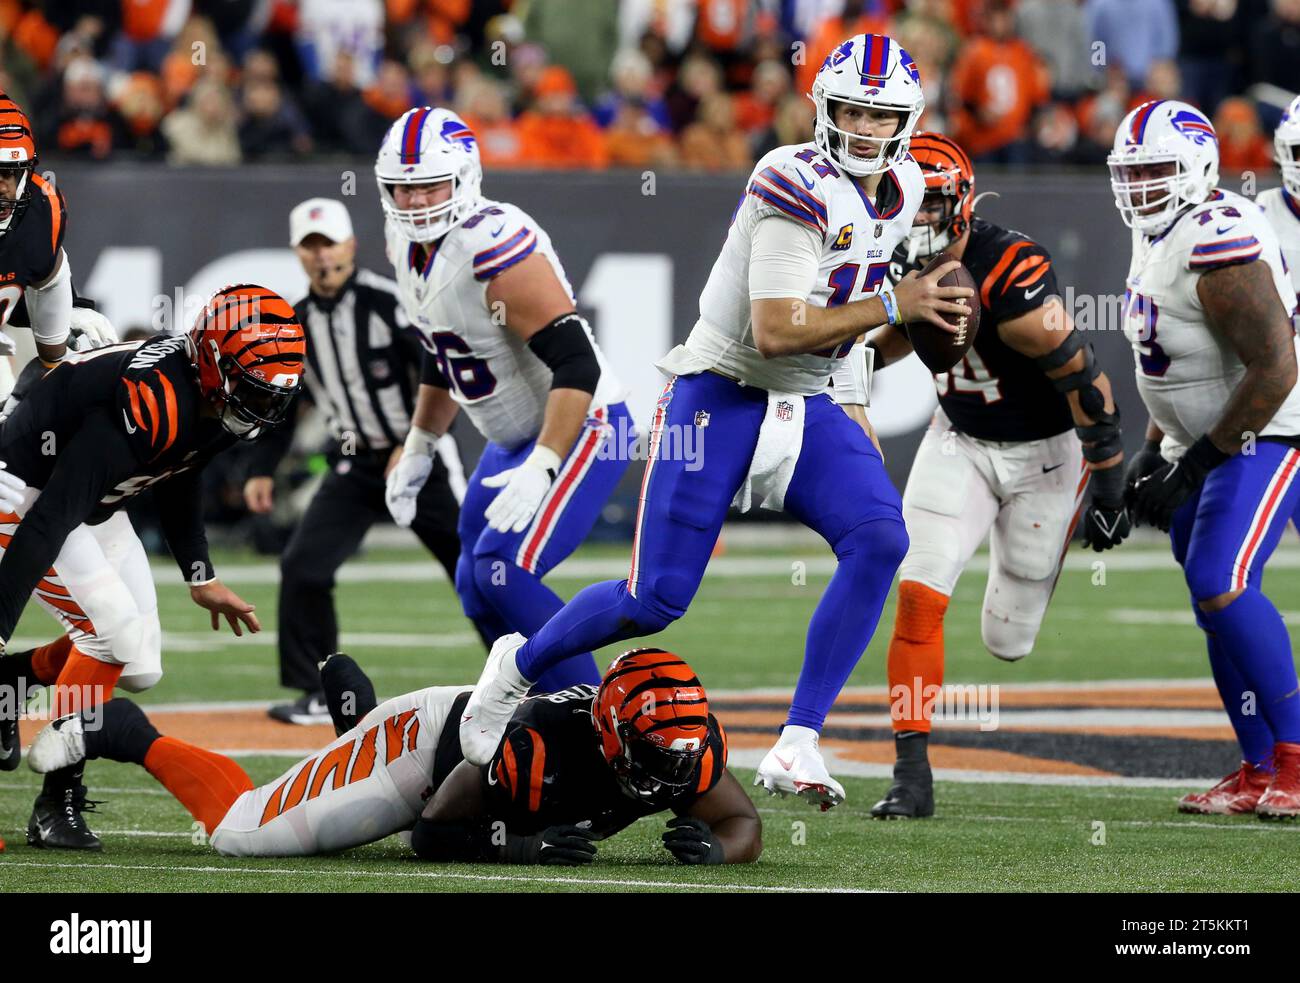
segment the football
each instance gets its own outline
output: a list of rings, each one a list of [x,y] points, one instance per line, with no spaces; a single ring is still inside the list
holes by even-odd
[[[904,329],[918,357],[934,373],[947,371],[962,359],[973,343],[980,323],[980,300],[977,292],[968,299],[970,313],[964,317],[951,316],[945,319],[959,329],[955,334],[947,332],[927,322],[916,322],[904,325]],[[960,286],[976,290],[975,280],[963,264],[940,279],[941,286]],[[956,258],[944,252],[934,256],[920,273],[925,276],[938,266]]]

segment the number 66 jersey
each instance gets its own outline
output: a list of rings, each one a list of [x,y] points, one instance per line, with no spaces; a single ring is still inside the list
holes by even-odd
[[[1221,267],[1261,260],[1268,264],[1281,305],[1290,318],[1297,301],[1284,266],[1278,238],[1260,208],[1252,201],[1229,191],[1217,190],[1205,202],[1182,213],[1164,233],[1153,238],[1133,231],[1133,254],[1125,291],[1123,328],[1134,350],[1138,388],[1152,419],[1165,435],[1161,450],[1166,459],[1174,460],[1213,426],[1246,370],[1231,344],[1208,326],[1197,291],[1200,275]],[[1259,436],[1300,434],[1300,387],[1294,389]]]
[[[486,439],[507,449],[517,447],[539,435],[553,373],[507,325],[508,312],[489,310],[487,292],[490,281],[535,253],[545,256],[570,297],[573,291],[547,233],[531,216],[512,204],[483,199],[475,212],[428,247],[430,253],[422,263],[418,246],[406,238],[389,219],[385,225],[386,249],[394,268],[402,305],[448,384],[451,395]],[[618,403],[624,395],[594,338],[590,339],[602,369],[592,408]]]

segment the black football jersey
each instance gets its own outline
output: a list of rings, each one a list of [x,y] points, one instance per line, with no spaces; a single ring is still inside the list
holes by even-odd
[[[1050,256],[1044,247],[1022,234],[975,217],[962,261],[973,277],[982,309],[980,326],[970,351],[951,371],[935,375],[940,405],[956,430],[978,439],[1013,442],[1037,440],[1054,436],[1072,428],[1074,424],[1068,402],[1031,358],[1011,348],[1000,338],[996,325],[1043,306],[1049,297],[1060,296]]]
[[[515,713],[494,759],[480,770],[484,796],[492,818],[505,821],[510,831],[529,836],[553,825],[588,821],[599,838],[609,837],[641,817],[667,810],[688,808],[694,800],[714,787],[725,772],[727,753],[725,733],[715,718],[710,714],[708,742],[697,783],[689,789],[647,800],[634,798],[624,792],[601,751],[591,713],[596,687],[582,684],[560,692],[527,699]]]
[[[22,290],[45,280],[54,272],[66,232],[66,207],[61,193],[38,174],[33,173],[30,179],[31,187],[27,206],[0,238],[0,328],[7,324],[22,301]]]
[[[0,562],[0,638],[8,638],[27,599],[41,577],[51,567],[68,534],[79,524],[102,522],[145,488],[154,487],[154,505],[167,542],[186,580],[206,580],[213,577],[202,520],[198,470],[216,454],[238,440],[202,411],[203,402],[187,336],[172,336],[110,346],[63,360],[35,383],[0,429],[0,457],[11,472],[42,492],[24,516]]]

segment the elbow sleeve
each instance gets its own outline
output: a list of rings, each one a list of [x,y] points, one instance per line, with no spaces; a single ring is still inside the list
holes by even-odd
[[[24,293],[31,327],[37,342],[46,345],[66,344],[69,334],[73,302],[70,266],[67,256],[63,253],[58,270],[52,280],[40,288],[27,288]]]
[[[574,311],[555,318],[528,340],[529,349],[553,372],[552,389],[575,389],[594,394],[601,374],[600,365],[584,320]]]

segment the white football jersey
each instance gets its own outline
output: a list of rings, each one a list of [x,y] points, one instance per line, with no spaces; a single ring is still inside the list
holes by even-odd
[[[552,381],[552,372],[506,324],[506,314],[489,311],[486,295],[490,280],[535,252],[546,257],[571,298],[573,292],[547,233],[526,212],[511,204],[484,199],[477,210],[437,242],[423,265],[418,260],[416,244],[405,238],[390,221],[385,226],[387,254],[394,267],[401,303],[446,377],[452,396],[486,439],[509,449],[538,437]],[[601,372],[592,408],[623,400],[625,394],[592,337]]]
[[[1260,192],[1255,201],[1263,210],[1279,241],[1286,266],[1294,292],[1300,296],[1300,204],[1286,194],[1282,187]]]
[[[687,375],[713,368],[744,383],[769,390],[813,395],[824,391],[837,360],[849,351],[849,343],[819,353],[763,358],[755,344],[751,321],[749,271],[753,230],[760,219],[777,214],[815,229],[823,238],[816,282],[808,303],[825,308],[873,296],[886,278],[893,249],[907,236],[924,193],[924,178],[911,156],[884,174],[873,203],[854,181],[831,162],[811,143],[776,148],[757,162],[731,224],[726,241],[700,297],[700,317],[684,345],[675,348],[657,364],[664,372]]]
[[[1167,459],[1175,459],[1216,423],[1245,370],[1230,343],[1207,326],[1197,290],[1200,275],[1226,262],[1261,260],[1268,263],[1278,295],[1289,317],[1296,307],[1296,293],[1285,270],[1278,238],[1258,205],[1235,193],[1217,190],[1209,200],[1183,213],[1164,234],[1153,238],[1134,230],[1132,257],[1124,303],[1124,330],[1134,350],[1138,387],[1150,416],[1165,435],[1161,451]],[[1300,435],[1300,389],[1295,388],[1260,435]]]

